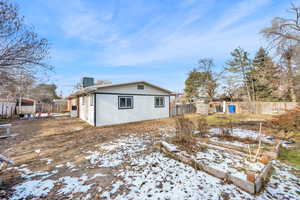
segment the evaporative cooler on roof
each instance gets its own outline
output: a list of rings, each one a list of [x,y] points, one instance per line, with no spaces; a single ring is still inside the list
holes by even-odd
[[[83,77],[82,80],[82,86],[83,88],[88,87],[94,85],[94,78],[88,77]]]

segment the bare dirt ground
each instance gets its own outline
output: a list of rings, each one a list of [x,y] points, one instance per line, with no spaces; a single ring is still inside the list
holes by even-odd
[[[96,170],[87,168],[88,163],[84,157],[88,151],[94,151],[97,145],[110,142],[117,139],[127,137],[133,135],[137,135],[142,138],[144,134],[156,136],[160,134],[160,129],[169,126],[170,120],[155,120],[107,127],[95,128],[76,118],[59,118],[55,119],[31,120],[23,120],[12,122],[12,133],[15,137],[0,141],[0,152],[14,161],[16,167],[20,166],[24,166],[32,172],[49,171],[56,169],[56,166],[64,165],[68,162],[80,167],[76,170],[78,175],[85,173],[95,174],[98,172],[110,172],[111,169]],[[0,176],[2,176],[5,190],[10,191],[13,186],[23,181],[22,175],[19,171],[12,168],[12,169],[5,173],[1,172]],[[102,187],[110,184],[113,178],[109,176],[105,176],[105,180],[102,176],[101,181]],[[62,177],[71,175],[67,167],[66,171],[62,166],[60,172],[55,176]]]
[[[157,152],[152,152],[153,144],[174,131],[174,121],[170,119],[155,120],[105,127],[92,127],[79,119],[71,118],[58,118],[54,119],[12,121],[12,133],[15,137],[0,141],[0,153],[10,157],[16,164],[12,167],[7,167],[0,172],[0,176],[3,180],[0,193],[0,198],[9,199],[133,199],[269,199],[293,199],[300,196],[300,191],[293,188],[300,186],[300,180],[288,172],[294,168],[277,163],[279,171],[274,176],[266,190],[259,196],[253,196],[229,184],[224,184],[219,180],[205,173],[197,172],[192,168],[170,159]],[[287,182],[284,186],[282,182]]]

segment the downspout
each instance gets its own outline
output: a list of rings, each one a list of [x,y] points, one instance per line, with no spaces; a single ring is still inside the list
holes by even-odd
[[[97,103],[96,99],[96,95],[98,94],[94,93],[94,127],[96,127],[97,126],[96,121],[97,123],[96,118],[96,110],[97,112],[96,105],[96,101]]]
[[[77,117],[80,118],[79,113],[80,115],[80,102],[79,101],[80,97],[78,95],[77,98]]]
[[[169,98],[169,117],[171,117],[171,108],[170,95],[168,96]]]

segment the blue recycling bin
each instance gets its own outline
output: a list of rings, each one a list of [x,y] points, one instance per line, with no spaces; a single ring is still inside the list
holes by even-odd
[[[230,113],[235,113],[236,111],[236,106],[234,105],[228,105],[229,114]]]

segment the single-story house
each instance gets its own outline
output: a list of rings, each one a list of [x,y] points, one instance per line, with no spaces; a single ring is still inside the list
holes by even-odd
[[[71,116],[76,116],[94,126],[100,126],[124,123],[161,118],[165,118],[170,116],[170,96],[174,94],[171,91],[152,84],[145,81],[135,81],[137,82],[132,82],[116,84],[94,85],[86,87],[73,94],[68,97],[69,108],[71,109]]]

